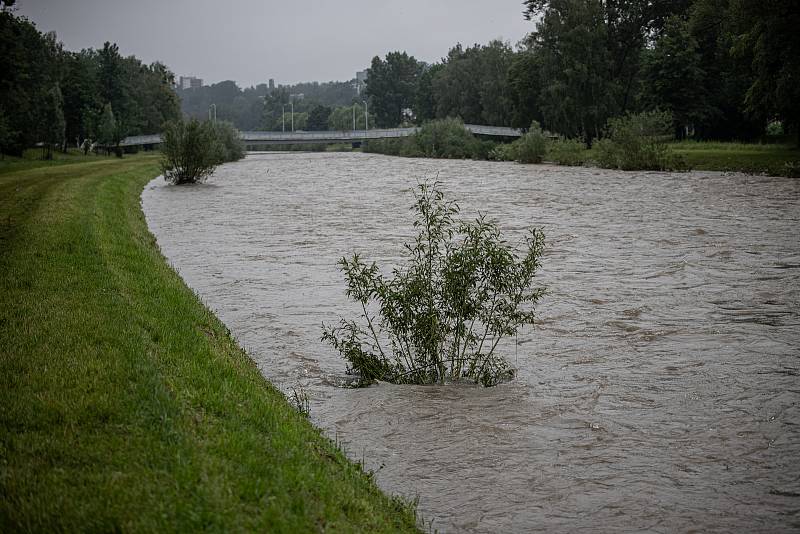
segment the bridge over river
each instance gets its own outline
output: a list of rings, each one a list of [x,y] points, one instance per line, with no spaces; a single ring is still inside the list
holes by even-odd
[[[378,129],[343,131],[306,131],[284,132],[262,131],[243,131],[239,133],[245,145],[323,144],[344,143],[360,143],[366,140],[406,137],[415,133],[419,129],[416,127],[406,128]],[[505,127],[474,125],[467,124],[465,128],[475,135],[510,138],[522,136],[521,130]],[[160,144],[162,140],[160,133],[153,135],[131,136],[122,140],[121,146],[139,146]]]

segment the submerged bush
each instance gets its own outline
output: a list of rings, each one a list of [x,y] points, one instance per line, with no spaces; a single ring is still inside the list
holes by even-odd
[[[483,160],[487,159],[495,143],[476,139],[459,119],[448,118],[435,120],[425,123],[415,134],[402,138],[369,140],[363,147],[363,151],[395,156],[410,157],[425,157],[451,159],[470,159]]]
[[[609,119],[606,128],[606,137],[594,144],[595,159],[601,167],[628,170],[678,170],[686,167],[679,156],[673,153],[668,144],[673,138],[673,124],[672,115],[667,112],[654,111],[628,115]]]
[[[547,148],[547,159],[560,165],[575,166],[583,165],[586,161],[588,152],[586,145],[582,141],[575,139],[567,139],[561,138],[556,140],[549,142]]]
[[[488,155],[488,160],[499,161],[516,161],[516,156],[515,145],[512,143],[502,143],[494,146]]]
[[[161,167],[165,180],[177,185],[181,184],[201,182],[212,174],[217,165],[225,162],[238,160],[244,157],[244,149],[238,133],[232,126],[225,123],[213,124],[192,119],[187,122],[181,120],[167,122],[164,127],[162,146],[162,156]]]
[[[465,127],[461,120],[453,118],[448,118],[426,122],[413,137],[419,150],[427,157],[458,159],[471,158],[477,150],[479,142],[475,138]]]
[[[786,177],[795,178],[800,178],[800,161],[789,161],[784,164],[784,168],[783,170]]]
[[[520,138],[514,142],[514,150],[515,160],[521,163],[541,163],[546,152],[547,144],[547,140],[541,128],[537,122],[534,122],[528,132]]]
[[[404,138],[371,139],[362,144],[362,152],[375,153],[393,156],[399,156],[408,154],[412,148],[416,150],[416,145],[412,142],[410,137]]]
[[[238,130],[229,122],[219,121],[221,122],[214,123],[212,127],[215,139],[215,158],[219,164],[227,162],[237,161],[245,157],[244,145],[240,137]]]
[[[531,287],[544,246],[541,230],[530,229],[521,254],[513,250],[502,238],[496,225],[483,217],[467,222],[457,222],[458,205],[446,201],[435,183],[420,185],[415,197],[415,227],[418,231],[415,241],[406,245],[408,263],[385,278],[375,263],[367,264],[356,254],[339,262],[347,283],[346,294],[361,307],[360,322],[342,319],[338,327],[323,326],[323,340],[329,342],[349,364],[348,372],[358,375],[363,383],[380,380],[396,383],[435,383],[453,379],[468,378],[484,385],[493,385],[513,375],[513,371],[496,350],[502,337],[515,335],[521,326],[534,324],[534,306],[544,290]]]

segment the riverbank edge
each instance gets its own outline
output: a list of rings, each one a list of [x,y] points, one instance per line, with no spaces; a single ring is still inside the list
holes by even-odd
[[[382,532],[417,531],[413,504],[383,494],[368,475],[294,408],[264,377],[222,324],[168,265],[146,223],[139,199],[143,189],[158,173],[158,159],[152,155],[51,166],[37,166],[0,175],[0,350],[0,531],[162,531],[221,530]]]
[[[800,148],[788,145],[768,144],[746,144],[734,142],[673,142],[668,145],[673,153],[682,159],[688,171],[734,172],[743,174],[795,178],[794,174],[800,169]],[[541,164],[590,168],[600,168],[594,161],[594,153],[592,149],[586,149],[581,157],[587,163],[571,165],[560,164],[545,157]],[[384,150],[382,143],[374,143],[373,148],[365,152],[395,157],[418,158],[421,156],[398,154],[391,150]],[[425,158],[448,159],[431,156],[424,156]],[[390,139],[383,142],[395,142],[398,140]],[[639,172],[637,171],[619,171],[623,172]]]

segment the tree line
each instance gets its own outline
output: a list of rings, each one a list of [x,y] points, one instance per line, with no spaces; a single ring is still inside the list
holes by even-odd
[[[529,0],[524,3],[524,17],[536,21],[534,29],[516,49],[500,41],[469,47],[456,44],[440,62],[428,65],[401,51],[374,58],[368,71],[367,93],[379,127],[392,127],[411,121],[420,124],[436,118],[457,117],[468,123],[527,128],[535,120],[548,130],[570,138],[590,140],[602,136],[608,119],[630,113],[657,109],[671,113],[676,137],[706,139],[753,139],[764,133],[767,124],[777,122],[797,132],[800,121],[800,15],[795,0]]]
[[[174,76],[166,66],[157,62],[147,65],[134,56],[123,57],[117,45],[106,42],[101,49],[85,49],[78,52],[66,51],[54,33],[42,33],[28,20],[4,9],[0,16],[0,152],[19,156],[25,149],[41,143],[48,158],[54,148],[66,149],[69,145],[88,148],[93,141],[108,147],[118,147],[119,141],[129,135],[159,133],[163,122],[180,118],[180,104],[174,89]]]
[[[290,109],[293,102],[295,129],[326,129],[328,116],[337,108],[348,106],[356,97],[355,80],[348,81],[312,82],[270,88],[267,84],[259,84],[254,87],[241,88],[233,81],[228,80],[206,86],[194,88],[178,89],[177,93],[181,101],[181,109],[186,116],[199,119],[208,118],[209,110],[214,106],[218,119],[230,122],[240,130],[257,130],[280,131],[283,127],[290,131],[291,125]],[[284,124],[284,105],[286,110],[286,123]]]

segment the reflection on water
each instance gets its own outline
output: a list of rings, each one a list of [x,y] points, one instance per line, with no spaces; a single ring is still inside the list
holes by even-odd
[[[246,160],[221,167],[208,185],[175,188],[155,181],[143,192],[143,207],[164,254],[255,358],[264,374],[285,391],[301,385],[310,395],[312,419],[373,470],[384,490],[420,498],[420,512],[442,532],[619,530],[685,531],[786,530],[800,527],[800,317],[800,181],[715,173],[625,173],[591,169],[464,161],[413,160],[363,154],[251,154]],[[544,227],[548,245],[539,279],[550,291],[539,304],[540,321],[506,347],[506,354],[519,371],[516,380],[496,387],[380,385],[362,390],[337,389],[345,364],[320,338],[321,324],[356,311],[346,300],[336,260],[356,250],[386,266],[395,263],[410,235],[411,188],[423,177],[438,177],[449,199],[459,200],[464,217],[488,212],[513,239],[531,225]]]

